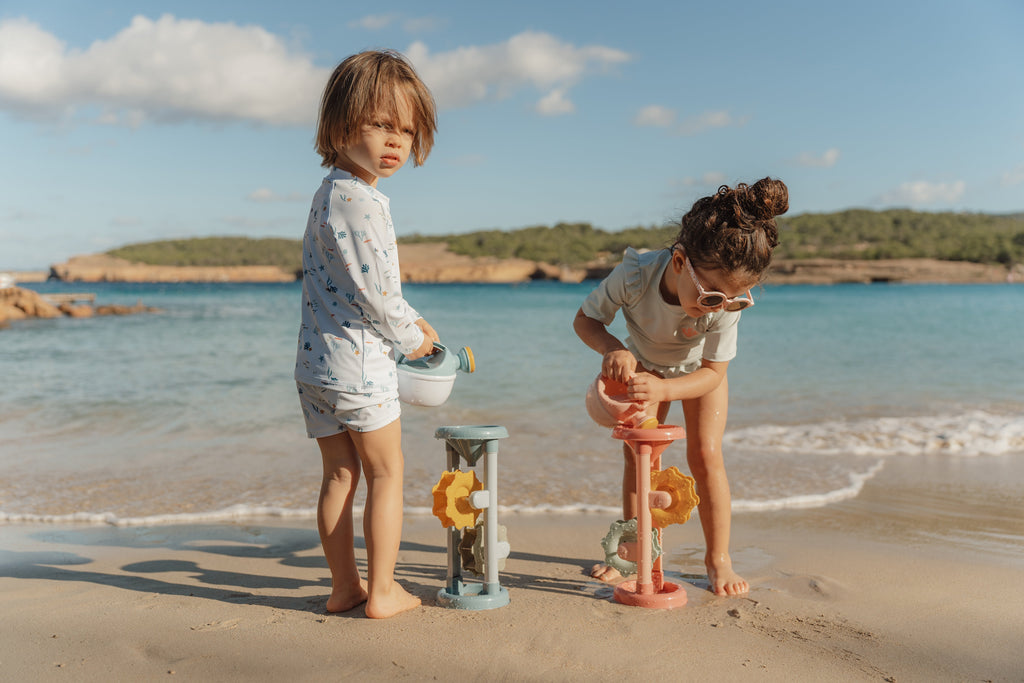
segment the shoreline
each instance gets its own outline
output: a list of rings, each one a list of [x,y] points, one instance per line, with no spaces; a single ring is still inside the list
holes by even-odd
[[[935,260],[922,258],[863,261],[834,259],[776,260],[769,273],[765,284],[916,283],[946,283],[950,284],[1024,282],[1024,264],[1010,268],[1000,265]],[[416,283],[513,283],[540,280],[579,282],[604,278],[614,265],[601,261],[579,266],[560,266],[521,259],[473,258],[448,252],[444,242],[399,245],[403,282]],[[75,256],[63,263],[52,265],[49,270],[10,273],[15,282],[43,282],[50,278],[68,282],[290,282],[297,279],[296,274],[274,266],[244,266],[190,267],[158,266],[130,262],[103,254]]]
[[[701,564],[703,547],[698,520],[665,530],[667,565],[688,595],[687,605],[668,611],[623,606],[609,600],[610,589],[587,576],[611,517],[601,514],[503,516],[513,551],[499,577],[511,596],[509,606],[483,611],[449,610],[434,603],[445,582],[445,531],[434,517],[406,519],[396,576],[425,606],[383,621],[366,620],[359,608],[336,616],[324,613],[328,576],[312,521],[263,519],[229,523],[134,527],[28,524],[0,525],[0,605],[5,613],[0,638],[6,645],[0,661],[12,679],[97,681],[179,675],[206,680],[321,680],[327,676],[376,680],[452,678],[454,670],[468,680],[597,681],[672,675],[685,670],[687,679],[784,681],[829,678],[837,680],[1019,680],[1024,671],[1017,652],[1024,595],[1014,589],[1024,565],[1024,539],[1015,514],[1024,498],[1011,484],[1024,472],[1022,460],[1011,456],[950,461],[923,457],[892,461],[856,498],[820,508],[734,515],[732,560],[753,586],[747,597],[721,598],[708,594]],[[359,547],[356,560],[365,569],[365,550]]]

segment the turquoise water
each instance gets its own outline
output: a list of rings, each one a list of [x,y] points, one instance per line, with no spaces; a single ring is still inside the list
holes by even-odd
[[[41,284],[32,287],[41,291],[92,291],[100,303],[145,303],[163,312],[123,317],[23,321],[0,331],[0,520],[79,520],[127,524],[274,514],[310,516],[319,486],[319,456],[314,443],[306,439],[291,378],[300,302],[299,284]],[[820,505],[856,495],[866,478],[885,475],[885,461],[897,457],[1024,457],[1024,288],[1013,285],[878,285],[766,286],[740,323],[740,352],[730,366],[731,406],[725,449],[737,511]],[[500,504],[513,509],[617,509],[621,456],[608,431],[591,422],[582,406],[585,387],[599,371],[599,357],[575,338],[571,318],[594,284],[535,283],[516,285],[405,285],[405,294],[451,346],[471,346],[477,359],[477,373],[459,376],[450,401],[438,408],[405,407],[403,415],[407,507],[412,514],[429,513],[431,489],[445,468],[444,447],[432,437],[437,426],[452,424],[503,424],[510,432],[499,452]],[[683,465],[680,445],[664,455],[666,465]],[[675,406],[669,421],[682,420]]]

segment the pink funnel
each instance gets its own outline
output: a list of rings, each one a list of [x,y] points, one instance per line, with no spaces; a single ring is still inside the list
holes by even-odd
[[[644,405],[627,399],[627,386],[620,382],[599,375],[588,388],[586,396],[586,407],[589,415],[597,424],[607,427],[614,427],[622,425],[638,425],[649,419]]]

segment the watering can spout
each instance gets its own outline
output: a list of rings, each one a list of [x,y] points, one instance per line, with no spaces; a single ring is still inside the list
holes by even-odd
[[[460,349],[457,355],[459,362],[459,370],[469,373],[475,372],[475,360],[471,348],[467,346]]]

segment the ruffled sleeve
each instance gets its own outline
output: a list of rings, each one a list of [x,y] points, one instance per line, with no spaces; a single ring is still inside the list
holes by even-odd
[[[582,306],[582,310],[584,314],[607,325],[611,323],[619,309],[634,304],[642,296],[644,288],[643,276],[640,266],[639,255],[634,248],[626,248],[622,261],[612,271],[586,298]]]

